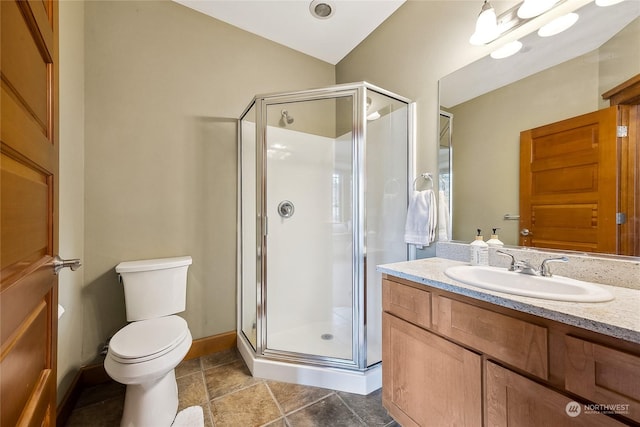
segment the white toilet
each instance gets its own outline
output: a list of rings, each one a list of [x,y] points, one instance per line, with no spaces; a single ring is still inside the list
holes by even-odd
[[[191,346],[192,337],[185,320],[175,314],[186,310],[186,300],[187,268],[193,263],[190,256],[122,262],[115,268],[123,283],[125,295],[126,317],[130,323],[115,334],[109,342],[109,347],[104,363],[105,370],[111,378],[120,383],[127,385],[123,416],[121,427],[170,427],[176,415],[178,406],[178,395],[174,369],[184,358]]]

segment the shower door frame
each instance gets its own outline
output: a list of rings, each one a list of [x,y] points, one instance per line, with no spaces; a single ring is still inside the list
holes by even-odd
[[[241,184],[242,173],[242,120],[251,109],[255,108],[256,128],[256,274],[256,343],[255,348],[244,332],[242,321],[245,307],[242,290],[244,285],[242,263],[242,233],[238,233],[238,295],[240,299],[237,331],[254,349],[256,356],[274,360],[363,371],[381,362],[367,366],[366,301],[367,280],[366,273],[366,170],[366,102],[368,89],[406,104],[408,117],[407,154],[407,192],[415,174],[413,153],[414,149],[415,104],[409,100],[365,82],[299,91],[261,95],[257,95],[241,115],[239,121],[238,176]],[[352,360],[268,348],[267,337],[267,288],[268,284],[267,265],[268,250],[267,243],[268,228],[267,203],[267,107],[273,105],[335,98],[352,97],[352,176],[353,180],[352,207],[353,232],[352,237],[353,248],[352,255]],[[242,183],[238,192],[238,227],[242,232]],[[414,257],[408,248],[408,259]]]
[[[353,369],[359,369],[361,365],[362,353],[366,353],[366,344],[361,348],[360,344],[363,340],[365,328],[360,326],[364,320],[363,306],[364,260],[364,236],[360,230],[364,220],[364,210],[361,205],[364,200],[364,191],[361,191],[364,173],[363,143],[364,143],[363,126],[357,124],[364,118],[358,105],[364,101],[364,89],[357,87],[335,89],[331,88],[309,91],[301,91],[261,97],[256,98],[256,115],[262,127],[257,130],[256,144],[258,148],[257,163],[257,171],[258,187],[256,205],[260,208],[258,214],[261,219],[257,233],[257,244],[262,256],[261,268],[256,270],[260,293],[263,297],[262,315],[257,324],[257,353],[264,357],[290,361]],[[352,262],[351,280],[352,294],[351,343],[352,341],[351,359],[347,359],[281,350],[268,348],[268,330],[267,313],[269,309],[268,294],[268,259],[269,253],[267,241],[268,229],[267,202],[269,196],[267,192],[267,112],[268,106],[298,102],[307,102],[340,98],[351,98],[352,102],[351,172],[353,180],[352,197],[352,209],[353,232],[351,238],[354,249],[351,254]]]

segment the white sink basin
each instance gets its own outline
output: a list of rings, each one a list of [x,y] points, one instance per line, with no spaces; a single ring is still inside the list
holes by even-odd
[[[509,271],[505,268],[482,266],[470,266],[466,265],[451,267],[445,270],[446,276],[463,283],[489,290],[530,297],[561,301],[584,302],[604,302],[614,299],[613,295],[603,288],[595,284],[560,276],[544,277],[530,275]]]

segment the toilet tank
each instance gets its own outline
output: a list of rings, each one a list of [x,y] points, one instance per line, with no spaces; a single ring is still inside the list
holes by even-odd
[[[120,276],[123,284],[125,297],[126,315],[128,321],[135,321],[161,317],[178,313],[184,311],[186,307],[187,268],[193,263],[190,256],[164,258],[122,262],[116,266],[116,271]]]

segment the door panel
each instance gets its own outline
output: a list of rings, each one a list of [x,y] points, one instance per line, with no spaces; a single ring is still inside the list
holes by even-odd
[[[0,229],[0,404],[1,408],[0,425],[55,425],[56,397],[57,281],[51,265],[52,255],[57,252],[57,186],[56,179],[58,167],[57,104],[57,3],[52,1],[11,1],[0,1],[1,29],[1,70],[0,182],[1,200]]]
[[[617,179],[618,152],[616,132],[618,108],[613,107],[526,131],[521,133],[520,190],[520,228],[530,230],[529,235],[520,237],[520,245],[595,252],[617,253],[616,222],[618,184]]]

